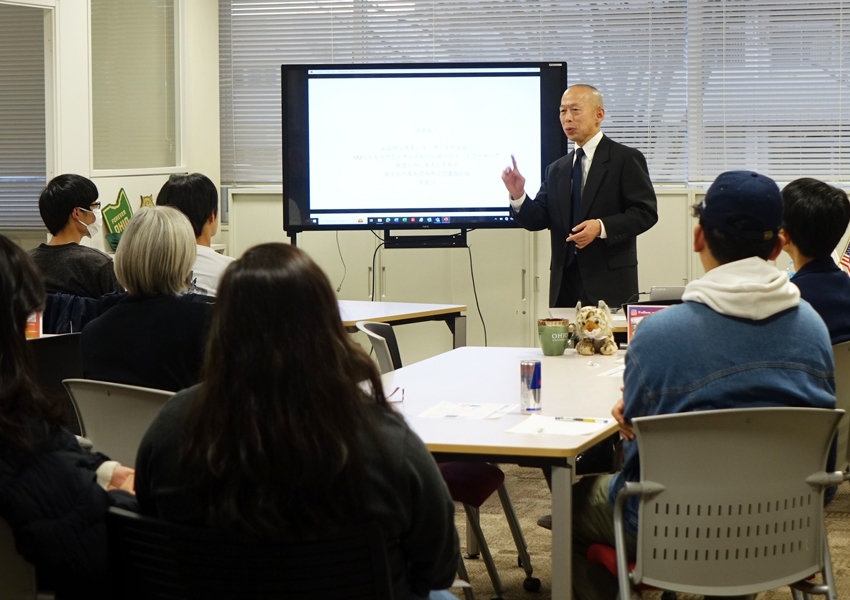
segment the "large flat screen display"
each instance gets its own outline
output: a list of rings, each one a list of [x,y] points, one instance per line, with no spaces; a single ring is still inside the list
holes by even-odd
[[[515,227],[508,210],[508,194],[501,180],[501,173],[515,155],[530,194],[537,192],[545,166],[567,152],[566,142],[558,118],[560,98],[566,86],[566,63],[438,63],[434,64],[282,65],[283,176],[284,228],[289,232],[329,229],[447,229],[489,227]]]

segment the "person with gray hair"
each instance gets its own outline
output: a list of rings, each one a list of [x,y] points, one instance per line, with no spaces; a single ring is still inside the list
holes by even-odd
[[[198,380],[212,309],[206,297],[186,293],[196,252],[193,230],[186,216],[175,208],[163,206],[142,209],[134,215],[124,232],[115,257],[116,274],[129,295],[84,328],[81,340],[83,371],[86,378],[175,391],[194,385]]]

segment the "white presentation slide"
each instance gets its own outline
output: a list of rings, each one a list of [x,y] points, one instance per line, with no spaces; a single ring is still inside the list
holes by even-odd
[[[520,171],[527,180],[526,189],[533,197],[540,185],[541,159],[539,78],[507,76],[502,77],[434,77],[367,78],[334,78],[309,80],[310,180],[310,202],[312,210],[430,208],[466,208],[507,206],[508,195],[500,176],[514,154]]]

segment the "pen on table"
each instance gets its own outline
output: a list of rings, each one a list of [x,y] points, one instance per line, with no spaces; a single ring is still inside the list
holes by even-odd
[[[396,387],[391,393],[386,396],[387,402],[404,402],[404,388]],[[390,399],[401,389],[401,395],[400,399]]]
[[[578,417],[556,416],[554,420],[565,421],[579,422],[596,423],[601,423],[605,424],[609,423],[613,421],[613,419],[597,418],[584,418]]]

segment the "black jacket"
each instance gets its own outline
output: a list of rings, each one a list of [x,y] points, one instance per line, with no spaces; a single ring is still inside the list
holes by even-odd
[[[177,391],[191,386],[198,382],[213,308],[209,297],[188,294],[183,296],[127,296],[84,328],[81,339],[81,354],[84,378],[172,391]]]
[[[108,505],[137,510],[138,505],[134,496],[124,491],[106,491],[97,484],[96,470],[107,458],[100,454],[82,450],[75,436],[63,428],[51,433],[43,423],[33,422],[32,429],[41,440],[35,453],[24,456],[14,453],[0,440],[0,516],[8,522],[14,534],[17,548],[24,558],[36,566],[41,580],[45,576],[54,583],[58,598],[89,597],[107,597],[107,558],[105,516]]]
[[[430,590],[447,588],[454,579],[459,559],[459,544],[454,522],[455,506],[434,460],[422,442],[401,419],[387,411],[376,408],[373,416],[377,437],[363,435],[364,487],[366,513],[362,519],[380,523],[386,538],[395,598],[402,600],[413,596],[427,596]],[[166,402],[142,439],[136,462],[137,469],[136,488],[141,509],[144,514],[192,526],[206,526],[207,507],[197,503],[187,485],[178,460],[183,420],[200,387],[196,386],[178,393]],[[287,473],[277,474],[284,481]]]

